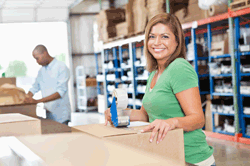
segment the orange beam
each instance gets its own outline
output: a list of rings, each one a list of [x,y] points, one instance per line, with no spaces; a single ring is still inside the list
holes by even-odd
[[[240,136],[239,141],[240,143],[249,144],[250,146],[250,139],[249,138],[241,137]]]
[[[227,19],[230,17],[236,17],[250,13],[250,8],[247,8],[235,11],[231,11],[231,9],[229,8],[227,13],[225,13],[218,15],[210,17],[203,19],[197,21],[198,26],[203,25],[210,23],[219,21]],[[182,28],[184,29],[188,29],[192,28],[192,26],[193,22],[190,22],[182,24]]]
[[[206,136],[220,139],[231,141],[235,142],[235,136],[228,135],[224,134],[216,133],[208,131],[204,131]]]

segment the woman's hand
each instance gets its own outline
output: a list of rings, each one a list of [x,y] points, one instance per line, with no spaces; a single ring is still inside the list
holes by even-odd
[[[178,120],[173,118],[167,120],[157,119],[151,123],[146,127],[144,128],[142,132],[146,132],[152,130],[153,130],[149,141],[152,142],[153,142],[155,136],[158,131],[158,133],[157,144],[161,142],[165,137],[168,131],[175,129],[177,126]]]
[[[109,121],[111,125],[112,124],[111,117],[110,108],[107,109],[107,111],[106,109],[104,113],[105,117],[105,127],[108,123]]]

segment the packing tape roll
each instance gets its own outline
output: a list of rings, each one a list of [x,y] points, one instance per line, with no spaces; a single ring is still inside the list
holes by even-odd
[[[128,98],[127,91],[124,89],[115,89],[112,94],[112,100],[114,96],[116,99],[116,105],[118,109],[126,109],[128,104]]]
[[[210,16],[214,16],[218,14],[227,12],[228,11],[228,7],[226,5],[222,4],[223,5],[212,5],[210,6],[208,11],[209,15]]]

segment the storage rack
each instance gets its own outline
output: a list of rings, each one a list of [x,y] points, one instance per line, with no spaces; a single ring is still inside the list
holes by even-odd
[[[86,77],[85,73],[84,66],[77,66],[76,69],[76,80],[77,96],[77,106],[79,110],[87,112],[91,110],[93,110],[97,108],[96,106],[87,106],[88,95],[87,90]]]
[[[240,56],[250,55],[250,52],[239,53],[238,45],[239,32],[239,26],[250,23],[250,21],[243,22],[239,22],[239,16],[249,14],[250,12],[250,8],[247,8],[236,11],[232,11],[229,9],[227,13],[222,14],[218,15],[208,18],[188,23],[182,24],[182,29],[191,31],[185,32],[186,40],[190,35],[193,40],[191,41],[196,41],[196,34],[203,34],[204,38],[207,42],[208,50],[211,50],[212,31],[220,30],[222,29],[229,28],[230,32],[230,38],[232,42],[234,37],[236,42],[231,44],[231,50],[230,54],[220,55],[214,57],[208,56],[208,58],[198,57],[197,52],[196,42],[193,42],[195,55],[194,62],[194,68],[198,75],[198,60],[207,60],[211,63],[212,59],[221,58],[234,57],[231,60],[234,69],[233,74],[210,75],[199,76],[200,78],[209,76],[210,82],[210,92],[204,91],[206,92],[201,91],[201,95],[204,94],[211,94],[211,97],[216,96],[230,96],[234,97],[234,105],[236,109],[235,114],[216,113],[217,114],[236,117],[236,128],[240,128],[242,130],[236,129],[236,134],[226,133],[225,132],[215,133],[214,126],[214,117],[213,120],[213,132],[205,131],[207,136],[210,136],[218,138],[223,139],[250,144],[249,136],[245,135],[245,118],[249,118],[250,116],[243,114],[242,97],[250,97],[250,95],[246,95],[240,94],[240,82],[241,76],[250,76],[250,74],[245,74],[240,73]],[[144,40],[144,36],[131,37],[127,39],[114,41],[103,45],[102,56],[102,62],[104,62],[105,50],[123,46],[123,45],[128,44],[129,48],[129,55],[131,60],[135,61],[135,43]],[[213,85],[213,79],[218,76],[225,77],[232,77],[234,89],[234,93],[215,93]],[[136,89],[136,66],[132,65],[131,67],[133,71],[133,79],[132,83],[134,88],[134,91],[132,97],[133,101],[138,93]],[[211,29],[211,24],[227,19],[229,20],[229,26],[219,26]],[[108,97],[106,76],[107,72],[104,71],[105,78],[104,85],[104,94]],[[235,36],[232,35],[233,28],[232,23],[232,18],[234,18],[236,28],[235,29]],[[116,71],[120,72],[122,70],[117,67]],[[138,108],[138,106],[136,107],[135,103],[133,103],[133,108]],[[207,28],[197,29],[201,26],[203,27],[205,26]],[[106,109],[110,105],[107,101]],[[233,48],[237,51],[232,51]],[[215,113],[211,113],[214,115]]]
[[[210,82],[210,89],[211,97],[216,96],[231,96],[236,98],[237,103],[233,103],[239,111],[238,113],[236,110],[235,114],[216,113],[212,113],[213,121],[213,132],[209,132],[205,131],[207,135],[218,138],[223,139],[239,142],[250,144],[250,140],[245,138],[250,138],[250,137],[246,135],[246,127],[245,118],[250,118],[250,116],[243,114],[242,97],[250,97],[250,95],[244,95],[240,94],[240,81],[242,76],[250,76],[250,73],[240,73],[240,56],[250,55],[250,52],[242,52],[244,53],[239,52],[239,43],[238,43],[240,35],[240,25],[248,24],[249,21],[244,22],[240,22],[239,16],[249,14],[250,12],[250,8],[246,8],[234,12],[229,10],[229,12],[219,15],[205,19],[196,21],[195,23],[190,23],[182,24],[183,29],[191,29],[191,32],[186,33],[186,36],[191,36],[194,38],[196,36],[192,34],[203,34],[209,38],[207,38],[208,44],[208,48],[210,51],[211,47],[212,35],[212,31],[220,30],[223,29],[228,28],[228,26],[223,26],[211,28],[211,24],[217,22],[227,19],[230,19],[230,17],[234,17],[235,27],[234,39],[233,47],[236,51],[231,52],[233,58],[235,58],[235,73],[229,74],[213,75],[209,74]],[[240,134],[236,129],[236,133],[234,134],[226,132],[219,132],[219,134],[215,133],[214,122],[214,114],[218,114],[221,115],[238,117],[239,119],[235,124],[240,126]],[[234,84],[237,89],[234,91],[237,93],[218,93],[214,92],[213,81],[215,77],[235,77],[236,82]],[[232,57],[230,54],[225,54],[223,55],[213,56],[209,56],[209,63],[212,59]],[[204,26],[206,24],[207,28],[196,30],[196,28],[200,26]],[[233,29],[233,28],[229,26],[229,31]],[[230,36],[231,40],[232,38],[231,34]]]

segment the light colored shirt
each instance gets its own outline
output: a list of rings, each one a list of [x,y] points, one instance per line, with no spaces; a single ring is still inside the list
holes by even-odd
[[[154,86],[150,92],[150,87],[152,79],[156,71],[153,71],[149,76],[146,88],[145,94],[143,98],[142,104],[148,114],[150,123],[157,119],[166,119],[178,117],[184,117],[185,115],[175,95],[175,94],[194,87],[198,87],[198,77],[194,69],[189,62],[182,58],[177,58],[167,67],[161,75],[159,79]],[[213,154],[213,148],[207,144],[206,137],[200,128],[189,132],[184,131],[184,136],[185,158],[186,162],[193,164],[198,163],[207,159]]]
[[[34,94],[41,90],[43,98],[51,95],[57,92],[60,94],[61,98],[57,99],[53,101],[47,102],[44,105],[46,110],[51,112],[53,115],[53,120],[57,121],[61,123],[67,120],[70,120],[70,103],[68,93],[68,86],[69,76],[70,78],[69,70],[65,64],[64,62],[58,61],[58,60],[54,58],[47,66],[43,66],[39,71],[36,79],[35,82],[32,87],[29,91],[33,93]]]

